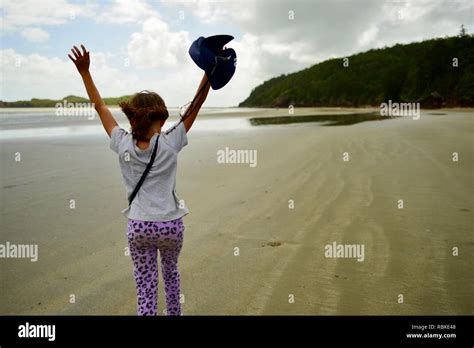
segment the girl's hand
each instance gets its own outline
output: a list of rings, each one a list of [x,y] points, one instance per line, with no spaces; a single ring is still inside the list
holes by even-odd
[[[90,63],[89,51],[86,51],[85,47],[81,44],[82,52],[75,46],[70,51],[74,54],[75,60],[69,53],[68,56],[73,62],[81,75],[88,72]]]

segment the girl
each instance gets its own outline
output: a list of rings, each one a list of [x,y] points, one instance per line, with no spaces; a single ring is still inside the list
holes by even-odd
[[[154,92],[143,91],[136,94],[129,100],[119,104],[131,124],[131,133],[119,127],[110,110],[104,103],[94,83],[89,70],[90,60],[88,50],[81,44],[82,52],[75,46],[71,50],[73,56],[67,54],[77,68],[82,78],[88,95],[99,115],[106,132],[110,137],[110,148],[119,155],[119,163],[131,204],[123,212],[128,218],[127,238],[134,266],[137,295],[137,310],[139,315],[157,315],[157,294],[158,278],[157,251],[159,249],[166,297],[167,315],[180,315],[180,275],[178,269],[178,258],[183,242],[184,223],[181,218],[190,211],[180,203],[175,191],[178,152],[187,144],[187,133],[191,127],[202,105],[206,99],[210,87],[206,73],[202,79],[195,98],[179,123],[168,132],[161,131],[168,116],[167,108],[162,98]],[[138,192],[134,191],[149,162],[150,167]]]

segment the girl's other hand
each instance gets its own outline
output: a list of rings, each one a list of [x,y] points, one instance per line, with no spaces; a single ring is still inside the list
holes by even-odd
[[[75,58],[75,60],[69,53],[68,56],[73,62],[81,75],[89,71],[90,59],[89,55],[89,51],[86,51],[86,48],[81,43],[82,53],[75,45],[71,50]]]

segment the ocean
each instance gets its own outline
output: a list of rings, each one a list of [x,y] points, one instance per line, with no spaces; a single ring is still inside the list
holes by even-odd
[[[102,134],[104,131],[97,114],[94,110],[77,115],[73,114],[62,113],[55,108],[4,108],[0,110],[0,139],[3,140],[21,138],[50,137],[96,135]],[[251,126],[247,119],[243,117],[236,116],[236,113],[251,112],[253,109],[231,108],[203,108],[193,126],[193,130],[200,131],[208,131],[236,129],[249,129]],[[121,127],[129,130],[129,122],[119,108],[111,108],[112,113]],[[173,126],[179,119],[179,108],[169,108],[170,117],[167,121],[164,128],[165,130]]]

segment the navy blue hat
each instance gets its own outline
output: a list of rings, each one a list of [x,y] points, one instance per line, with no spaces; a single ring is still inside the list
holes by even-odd
[[[194,41],[189,50],[189,54],[193,60],[200,68],[204,70],[210,81],[211,86],[214,90],[219,89],[226,85],[230,80],[235,72],[237,59],[235,50],[229,48],[224,49],[222,48],[235,37],[229,35],[217,35],[205,38],[201,37]]]

